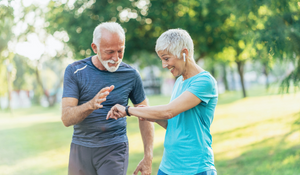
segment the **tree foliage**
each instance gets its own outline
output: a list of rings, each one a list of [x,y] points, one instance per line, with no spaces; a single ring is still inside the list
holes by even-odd
[[[293,63],[295,69],[287,74],[281,83],[282,90],[288,91],[292,81],[295,86],[300,86],[300,3],[295,0],[291,0],[287,1],[283,0],[275,1],[270,0],[270,6],[268,7],[265,6],[265,9],[261,15],[262,16],[268,19],[265,23],[264,28],[259,31],[261,36],[259,39],[259,41],[263,42],[268,52],[268,57],[278,59],[281,61],[289,61]]]
[[[48,30],[52,33],[59,31],[66,31],[69,39],[65,40],[70,46],[74,52],[76,59],[80,59],[91,54],[90,45],[92,41],[92,33],[94,29],[100,22],[109,21],[116,21],[122,24],[126,31],[126,49],[125,56],[135,61],[133,56],[142,51],[150,52],[154,52],[155,42],[158,36],[165,31],[171,28],[182,28],[188,30],[195,42],[195,50],[198,56],[197,59],[207,54],[211,54],[222,49],[224,44],[223,40],[226,34],[221,31],[221,27],[225,20],[227,15],[224,10],[217,7],[222,7],[222,2],[219,3],[217,0],[208,1],[204,3],[197,1],[177,0],[169,1],[96,1],[80,0],[71,5],[67,3],[63,4],[56,2],[50,2],[49,6],[49,12],[46,19],[49,23]],[[141,5],[141,2],[145,3]]]
[[[236,64],[242,85],[244,98],[246,94],[243,75],[245,63],[250,60],[255,60],[264,65],[264,72],[267,75],[276,59],[293,61],[296,68],[288,77],[287,83],[292,78],[297,85],[300,76],[299,65],[300,40],[299,12],[300,4],[295,0],[250,0],[240,1],[230,0],[226,1],[218,0],[151,0],[127,0],[123,1],[117,0],[106,0],[102,1],[88,0],[77,0],[73,4],[69,2],[63,3],[59,1],[51,1],[48,6],[48,12],[46,15],[46,20],[48,24],[47,30],[53,34],[59,32],[64,35],[63,40],[69,45],[73,52],[75,59],[81,59],[91,55],[92,51],[90,45],[92,41],[92,34],[95,27],[100,23],[106,21],[117,21],[126,29],[126,44],[125,59],[130,62],[139,62],[143,65],[155,64],[159,64],[154,55],[154,49],[156,40],[159,35],[165,31],[172,28],[182,28],[187,30],[193,38],[195,47],[195,57],[196,61],[202,58],[209,60],[213,74],[215,64],[221,64],[225,71],[227,65]],[[145,57],[145,53],[151,54]]]
[[[12,30],[13,25],[14,25],[13,21],[14,19],[13,12],[13,8],[8,6],[2,5],[0,5],[0,54],[5,48],[6,50],[8,41],[10,41],[13,35]]]
[[[13,58],[14,66],[16,70],[16,74],[13,83],[14,90],[29,90],[33,89],[33,84],[37,84],[35,83],[34,82],[34,71],[33,66],[30,65],[31,61],[27,58],[23,56],[16,54]]]
[[[13,13],[13,8],[9,6],[1,5],[0,6],[0,83],[2,87],[0,91],[0,95],[6,94],[8,90],[11,85],[12,84],[8,82],[8,80],[10,76],[10,72],[7,71],[8,66],[11,64],[12,53],[10,53],[7,49],[8,43],[11,39],[13,37],[12,28],[14,24],[13,22],[14,18]]]

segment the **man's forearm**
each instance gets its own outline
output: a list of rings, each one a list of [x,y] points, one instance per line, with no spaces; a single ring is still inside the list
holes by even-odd
[[[85,103],[79,106],[67,106],[63,107],[62,112],[62,116],[61,118],[63,123],[66,127],[77,124],[81,122],[90,114],[94,111],[90,106],[89,103]]]
[[[104,106],[100,104],[105,101],[106,101],[106,98],[109,94],[114,88],[113,84],[112,86],[103,88],[96,94],[94,98],[87,102],[83,104],[78,106],[78,99],[70,97],[66,97],[62,99],[62,116],[61,118],[63,123],[66,127],[77,124],[81,122],[90,114],[95,110],[103,107]]]
[[[166,129],[167,129],[168,121],[169,120],[156,120],[155,122],[159,125]]]
[[[143,121],[139,120],[139,125],[143,142],[144,146],[144,154],[145,158],[149,158],[152,162],[153,154],[153,150],[154,132],[154,127],[153,123],[152,123],[148,121]]]

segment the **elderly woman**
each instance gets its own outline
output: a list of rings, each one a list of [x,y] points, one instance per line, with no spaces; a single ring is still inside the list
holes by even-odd
[[[127,116],[135,116],[147,120],[154,121],[166,129],[163,157],[159,168],[158,175],[172,174],[213,175],[217,174],[214,164],[214,157],[212,149],[212,137],[210,133],[210,127],[214,117],[214,113],[218,98],[217,85],[216,80],[212,77],[210,73],[204,70],[195,63],[194,58],[194,49],[193,42],[190,36],[185,30],[179,29],[172,29],[163,33],[157,40],[155,49],[162,62],[163,68],[168,68],[175,77],[178,77],[174,86],[170,104],[148,107],[134,107],[115,105],[107,115],[107,119],[112,118],[116,119]]]

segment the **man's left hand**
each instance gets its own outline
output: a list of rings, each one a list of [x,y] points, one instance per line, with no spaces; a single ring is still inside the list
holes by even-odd
[[[141,160],[133,174],[133,175],[137,175],[139,171],[140,172],[143,174],[141,175],[151,175],[152,169],[152,159],[147,159],[143,158],[143,160]]]

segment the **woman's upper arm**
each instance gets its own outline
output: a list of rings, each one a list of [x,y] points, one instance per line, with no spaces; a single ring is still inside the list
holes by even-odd
[[[196,106],[200,103],[201,103],[201,101],[197,96],[192,93],[188,91],[185,91],[178,97],[167,105],[168,109],[170,109],[171,112],[172,110],[172,116],[175,116]]]

